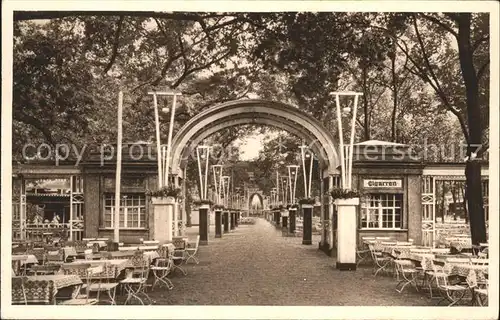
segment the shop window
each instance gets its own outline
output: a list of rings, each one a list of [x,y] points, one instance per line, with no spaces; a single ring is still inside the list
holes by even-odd
[[[120,228],[147,228],[146,219],[146,198],[144,194],[125,194],[121,196],[120,209],[120,217],[119,224]],[[106,193],[104,196],[104,209],[102,223],[105,228],[114,228],[115,195],[111,193]]]
[[[361,205],[361,229],[402,229],[402,194],[369,194]]]

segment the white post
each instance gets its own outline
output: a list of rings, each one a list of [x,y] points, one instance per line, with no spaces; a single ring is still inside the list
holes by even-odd
[[[340,99],[338,94],[336,94],[336,99],[337,119],[338,125],[340,150],[341,162],[341,175],[342,187],[344,187],[345,189],[346,184],[345,173],[346,175],[345,168],[345,160],[344,149],[343,134],[342,123],[340,105]]]
[[[160,136],[159,112],[158,110],[157,97],[156,92],[153,92],[153,100],[155,116],[156,139],[157,153],[158,176],[158,188],[161,188],[163,183],[162,173],[163,171],[162,162],[162,158],[161,153],[162,155]]]
[[[179,235],[178,219],[179,209],[180,204],[176,199],[174,206],[174,210],[173,214],[174,218],[174,235],[177,236]],[[176,188],[178,188],[179,187],[178,178],[176,175],[174,178],[175,179],[174,182]]]
[[[119,243],[119,234],[120,200],[121,176],[122,147],[122,126],[123,92],[121,91],[119,92],[118,107],[118,123],[117,146],[117,161],[115,183],[115,201],[114,224],[114,242]]]
[[[169,182],[168,183],[168,178],[170,170],[170,165],[171,161],[170,160],[171,146],[173,131],[175,114],[176,106],[176,99],[177,95],[182,95],[179,93],[174,93],[173,96],[173,101],[170,120],[169,127],[168,140],[166,156],[167,164],[165,171],[166,169],[166,175],[165,179],[166,181],[165,185],[168,186]]]
[[[187,222],[186,203],[186,198],[184,195],[183,200],[183,207],[181,213],[182,224],[181,235],[184,236]],[[183,186],[183,190],[185,194],[187,192],[186,187],[187,167],[187,165],[184,169],[183,182],[182,180]]]
[[[311,195],[312,181],[313,157],[313,153],[309,150],[308,150],[310,157],[309,156],[310,160],[309,176],[308,191],[308,196],[310,199]]]

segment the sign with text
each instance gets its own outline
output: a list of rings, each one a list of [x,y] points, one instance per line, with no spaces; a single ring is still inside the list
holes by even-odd
[[[363,184],[364,188],[402,188],[402,180],[400,179],[365,179]]]

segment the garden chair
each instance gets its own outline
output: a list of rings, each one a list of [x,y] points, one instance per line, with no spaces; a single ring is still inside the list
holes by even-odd
[[[149,305],[153,302],[146,292],[147,283],[149,275],[150,269],[149,260],[145,258],[143,254],[135,254],[130,260],[132,267],[127,270],[127,274],[125,279],[121,280],[120,283],[126,291],[127,295],[126,301],[123,303],[126,304],[132,299],[136,299],[144,306],[144,302],[141,296],[148,300],[149,300]]]
[[[371,256],[371,252],[368,246],[364,241],[362,244],[362,247],[357,249],[356,252],[357,260],[356,266],[359,266],[360,263],[364,261]],[[364,238],[363,240],[365,240]]]
[[[85,260],[93,260],[93,250],[91,249],[86,249],[85,248],[84,253]]]
[[[408,284],[412,284],[415,288],[418,292],[417,282],[416,281],[416,277],[419,272],[414,266],[412,262],[408,260],[400,260],[398,259],[394,261],[395,263],[395,267],[397,270],[398,278],[398,282],[396,286],[396,291],[401,293]],[[399,281],[399,275],[403,278]],[[400,289],[397,288],[401,285]]]
[[[61,270],[63,274],[70,275],[78,275],[81,279],[84,284],[82,285],[77,293],[69,299],[61,300],[56,303],[59,305],[92,305],[97,304],[98,300],[90,297],[89,285],[90,283],[91,267],[89,263],[83,263],[79,264],[65,265],[61,266]],[[82,289],[85,289],[85,294],[80,293]]]
[[[109,298],[110,305],[116,305],[116,301],[115,298],[116,294],[116,290],[120,283],[112,281],[116,278],[116,268],[109,264],[105,264],[94,267],[88,269],[89,273],[88,292],[91,293],[96,292],[97,294],[96,298],[98,302],[101,302],[100,297],[100,292],[106,292]],[[106,281],[103,283],[103,273],[110,268],[114,268],[113,269],[112,277],[106,277]]]
[[[443,271],[435,274],[436,284],[440,294],[442,298],[438,303],[439,306],[444,300],[449,302],[448,306],[452,306],[458,303],[462,300],[465,295],[470,289],[468,285],[466,286],[458,284],[453,284],[449,283],[448,279],[449,273],[448,271],[450,268],[449,264],[444,264]]]
[[[384,271],[388,272],[387,268],[388,268],[392,260],[392,259],[389,255],[389,254],[382,252],[378,252],[375,250],[375,246],[372,244],[368,244],[369,248],[372,259],[374,263],[374,276],[376,276],[380,271]]]
[[[153,285],[152,286],[152,290],[156,285],[158,283],[165,284],[168,289],[172,290],[174,286],[172,282],[167,277],[170,273],[173,267],[173,250],[169,250],[168,246],[163,246],[158,249],[158,253],[160,257],[156,261],[154,266],[151,266],[151,270],[153,271],[154,279]]]
[[[197,235],[196,242],[194,243],[194,247],[192,244],[188,244],[187,248],[185,250],[186,257],[185,262],[187,264],[189,260],[193,259],[193,261],[197,264],[199,264],[199,261],[196,256],[198,252],[200,237],[200,235]]]
[[[474,270],[470,270],[466,280],[473,293],[472,303],[481,306],[487,305],[488,301],[488,281],[486,280],[482,283],[480,284],[477,279],[477,275],[475,271]]]
[[[181,271],[184,275],[187,275],[187,271],[183,268],[182,267],[183,264],[186,260],[186,242],[184,238],[182,237],[174,237],[172,241],[172,243],[174,246],[173,258],[174,262],[174,266],[173,271],[177,270]]]

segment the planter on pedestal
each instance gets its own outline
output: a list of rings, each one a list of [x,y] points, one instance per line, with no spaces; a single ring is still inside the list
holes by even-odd
[[[296,225],[296,210],[295,208],[291,208],[287,211],[289,211],[289,218],[288,216],[289,222],[289,231],[292,235],[293,234],[295,233]]]
[[[172,241],[172,220],[174,211],[174,207],[176,202],[174,197],[152,197],[151,200],[153,205],[153,209],[154,223],[151,229],[152,233],[151,238],[157,241],[161,244]]]
[[[274,213],[274,217],[275,227],[278,228],[280,227],[281,221],[280,222],[281,218],[281,214],[279,210],[276,210]]]
[[[221,238],[222,236],[222,209],[215,209],[215,238]]]
[[[307,245],[312,245],[312,217],[313,205],[309,204],[303,204],[301,205],[303,216],[303,239],[302,244]]]
[[[285,209],[281,211],[282,227],[283,228],[288,228],[288,223],[289,211],[286,209]]]
[[[350,198],[346,199],[336,199],[335,203],[337,207],[338,216],[337,231],[338,236],[337,257],[336,268],[342,270],[356,270],[356,208],[359,204],[359,198]]]
[[[209,208],[210,208],[209,204],[201,204],[198,211],[199,211],[199,230],[200,240],[199,244],[202,245],[208,245],[209,217]]]
[[[223,216],[224,220],[223,218],[224,226],[224,233],[228,233],[229,231],[229,213],[228,211],[224,211]]]
[[[230,214],[230,219],[231,217],[230,224],[230,229],[233,230],[235,229],[235,223],[236,213],[233,211],[231,211]]]

